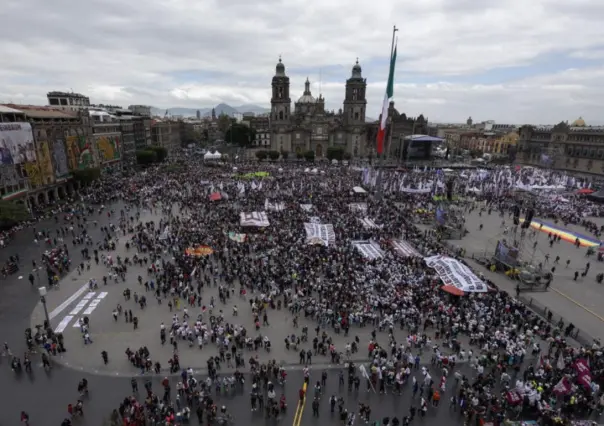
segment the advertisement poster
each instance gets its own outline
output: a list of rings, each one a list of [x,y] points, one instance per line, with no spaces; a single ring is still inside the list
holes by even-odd
[[[36,162],[36,155],[34,142],[32,128],[30,123],[0,123],[0,164],[8,165],[15,164],[20,164],[28,162]]]
[[[53,144],[53,151],[52,153],[55,175],[58,179],[64,177],[69,174],[69,172],[65,147],[65,142],[61,139],[56,139]]]
[[[99,155],[99,159],[102,163],[115,161],[120,159],[121,155],[120,150],[120,136],[101,136],[96,138],[96,142]]]
[[[29,182],[32,187],[38,187],[43,185],[43,182],[41,174],[40,169],[37,163],[28,163],[30,162],[24,164],[24,168],[28,178]]]
[[[49,145],[48,141],[38,141],[38,149],[37,151],[39,172],[41,177],[42,183],[45,184],[51,183],[55,181],[55,175],[50,153]]]
[[[89,168],[94,167],[93,151],[91,145],[85,136],[67,136],[66,139],[67,156],[69,169],[72,171],[79,170],[83,170]]]

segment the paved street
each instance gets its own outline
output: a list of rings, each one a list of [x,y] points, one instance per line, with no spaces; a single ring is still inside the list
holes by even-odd
[[[580,329],[597,338],[604,339],[604,287],[595,281],[595,276],[604,271],[604,263],[598,262],[595,256],[586,259],[586,248],[576,248],[570,243],[563,241],[554,244],[553,248],[549,247],[547,233],[536,231],[537,248],[533,251],[534,240],[530,235],[530,230],[525,238],[523,259],[533,259],[534,264],[544,263],[544,270],[550,270],[552,266],[556,266],[555,277],[549,291],[531,293],[530,297],[534,298],[557,314],[572,322]],[[465,248],[468,257],[472,254],[490,256],[494,254],[497,241],[501,238],[510,238],[510,235],[504,236],[499,215],[495,211],[490,215],[483,213],[481,218],[476,210],[471,214],[466,214],[466,222],[469,233],[464,239],[451,241],[452,245]],[[500,274],[490,274],[481,266],[480,271],[502,283],[505,289],[513,293],[516,284]],[[578,281],[573,281],[575,271],[582,272],[588,260],[591,265],[589,273],[585,278],[579,277]],[[568,230],[586,234],[586,230],[579,226],[569,225]],[[603,218],[591,219],[600,225],[604,224]],[[560,256],[560,265],[553,265],[556,256]],[[513,220],[506,215],[506,223],[509,227]],[[545,261],[545,254],[549,254],[549,263]],[[566,261],[570,259],[570,266],[566,269]],[[478,229],[480,224],[484,225],[483,230]]]
[[[125,287],[143,294],[145,289],[136,282],[137,275],[147,276],[140,268],[130,268],[126,283],[103,285],[91,295],[87,289],[72,297],[91,276],[101,279],[105,268],[93,264],[92,268],[80,277],[74,269],[62,283],[59,290],[50,292],[48,298],[48,311],[54,312],[53,327],[58,327],[66,316],[77,310],[64,330],[67,352],[51,372],[45,373],[37,360],[32,374],[15,375],[10,369],[6,358],[1,360],[0,380],[8,385],[10,390],[1,400],[2,412],[16,419],[21,409],[28,411],[34,424],[58,424],[65,417],[67,404],[74,403],[77,398],[77,384],[84,376],[89,380],[91,393],[85,407],[86,419],[82,424],[99,425],[130,391],[130,377],[139,377],[138,372],[129,365],[124,355],[125,347],[137,348],[142,345],[148,345],[152,357],[166,366],[170,353],[168,345],[161,347],[159,339],[159,323],[171,324],[171,315],[165,301],[160,305],[148,294],[149,306],[143,310],[132,301],[126,303],[122,294]],[[15,252],[20,253],[23,270],[0,283],[0,340],[9,342],[14,352],[23,352],[23,332],[26,327],[40,322],[43,317],[35,285],[32,289],[27,280],[28,268],[33,258],[38,258],[40,250],[33,245],[32,230],[26,230],[19,234],[16,241],[0,253],[4,258]],[[338,367],[328,365],[327,358],[315,357],[313,361],[311,384],[300,424],[334,424],[329,408],[328,398],[333,394],[344,397],[346,407],[351,411],[357,411],[359,402],[370,402],[374,419],[395,415],[400,418],[407,414],[413,402],[408,385],[401,397],[392,395],[381,396],[366,391],[364,381],[358,395],[338,386]],[[285,310],[269,310],[270,326],[261,328],[259,332],[270,336],[273,346],[271,354],[259,350],[258,355],[261,360],[275,359],[288,365],[288,382],[284,389],[290,408],[280,423],[292,424],[296,409],[297,393],[302,383],[302,373],[297,367],[299,360],[297,352],[284,350],[283,338],[294,330],[290,314]],[[259,413],[250,413],[249,396],[246,392],[240,395],[220,396],[220,403],[228,406],[235,413],[255,425],[266,422]],[[223,310],[226,321],[243,324],[251,331],[251,316],[249,304],[235,296],[226,305],[215,308]],[[207,357],[217,352],[212,345],[203,349],[189,348],[180,341],[181,364],[186,367],[203,368]],[[329,378],[320,405],[319,418],[313,418],[311,404],[313,386],[323,368],[329,369]],[[360,350],[354,359],[361,360],[366,358],[365,347],[372,329],[368,327],[362,329],[352,328],[348,339],[341,335],[333,337],[337,346],[341,347],[358,335],[361,342]],[[450,385],[440,408],[428,410],[427,418],[444,425],[459,423],[455,415],[450,415],[447,401],[451,391]],[[95,305],[89,313],[94,344],[84,345],[78,328],[73,326],[77,317]],[[117,302],[140,318],[140,328],[136,331],[121,318],[115,323],[111,314]],[[104,348],[110,353],[110,364],[106,367],[102,366],[100,353]],[[217,289],[205,287],[203,301],[208,301],[213,295],[217,300]],[[71,249],[73,264],[80,263],[79,250]],[[55,229],[56,225],[52,221],[39,225],[37,229]],[[301,325],[307,324],[313,336],[315,324],[301,317]],[[115,254],[126,255],[123,237]],[[396,330],[397,340],[403,341],[406,331]],[[232,304],[239,306],[239,316],[232,317]],[[158,389],[162,376],[153,376],[154,386]],[[107,217],[98,217],[99,226],[108,223]],[[97,239],[100,233],[98,229],[91,228],[92,237]],[[573,247],[569,244],[561,249],[573,254]],[[196,307],[189,310],[190,315],[196,316],[200,309]],[[460,367],[467,375],[472,374],[467,365]],[[378,333],[378,340],[385,343],[385,333]],[[569,315],[581,310],[572,305]],[[573,262],[581,260],[579,253]],[[433,377],[438,377],[438,372],[433,371]],[[475,238],[476,232],[472,232],[470,238]],[[158,219],[155,215],[145,219]],[[174,388],[176,379],[172,378]]]

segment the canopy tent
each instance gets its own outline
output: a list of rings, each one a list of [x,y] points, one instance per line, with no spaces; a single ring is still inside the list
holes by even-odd
[[[222,157],[222,153],[221,155],[218,151],[216,151],[212,154],[214,159],[220,159]]]
[[[208,151],[204,156],[203,155],[204,160],[210,160],[214,158],[212,153]]]
[[[443,138],[435,137],[427,135],[419,134],[415,134],[411,135],[405,136],[404,140],[406,141],[417,142],[443,142],[444,140]]]
[[[368,192],[367,191],[361,187],[357,186],[353,187],[353,193],[363,194]]]

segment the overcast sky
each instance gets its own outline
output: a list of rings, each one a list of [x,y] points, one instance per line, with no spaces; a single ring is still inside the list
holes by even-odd
[[[471,115],[475,121],[492,119],[500,123],[551,123],[583,117],[588,124],[604,123],[604,0],[368,0],[252,0],[129,0],[3,0],[0,17],[0,102],[47,104],[45,95],[49,90],[73,91],[88,95],[93,103],[146,104],[158,107],[210,107],[222,102],[232,105],[253,104],[269,107],[270,84],[280,53],[290,78],[292,100],[301,96],[306,76],[311,79],[313,95],[322,92],[329,109],[340,109],[344,94],[344,85],[358,56],[369,85],[367,116],[378,118],[387,78],[392,24],[400,26],[394,96],[397,109],[410,115],[424,114],[430,121],[463,122]]]

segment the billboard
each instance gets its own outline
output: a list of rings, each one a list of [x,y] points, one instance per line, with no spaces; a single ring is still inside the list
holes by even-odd
[[[56,178],[61,178],[67,176],[69,173],[65,144],[64,140],[60,139],[56,139],[53,144],[52,157],[55,174]]]
[[[68,166],[70,171],[87,169],[94,166],[93,149],[85,136],[67,136],[66,139],[67,156]]]
[[[36,155],[34,142],[32,128],[30,123],[0,123],[0,164],[8,165],[15,164],[19,164],[36,161]]]
[[[37,142],[37,154],[39,171],[43,182],[45,184],[51,183],[55,181],[55,174],[50,153],[49,143],[45,140]],[[31,182],[31,176],[30,179]]]
[[[120,144],[120,135],[115,135],[113,136],[100,136],[96,137],[96,141],[98,152],[100,162],[103,163],[115,161],[121,159]]]

